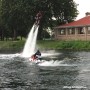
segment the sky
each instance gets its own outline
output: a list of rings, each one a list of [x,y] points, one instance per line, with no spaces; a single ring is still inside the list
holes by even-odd
[[[79,4],[77,7],[77,8],[79,12],[79,13],[76,19],[77,20],[81,18],[85,17],[85,13],[88,12],[90,12],[90,0],[73,0],[77,3],[75,4]]]

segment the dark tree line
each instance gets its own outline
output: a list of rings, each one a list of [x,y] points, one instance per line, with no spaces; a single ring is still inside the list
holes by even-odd
[[[72,0],[0,0],[0,36],[1,40],[8,39],[10,37],[13,39],[11,40],[16,40],[19,35],[22,39],[22,37],[26,37],[31,28],[35,21],[35,15],[40,11],[42,11],[43,17],[40,24],[38,38],[41,39],[43,34],[42,33],[43,29],[48,28],[46,27],[51,27],[51,28],[57,25],[63,24],[64,23],[73,21],[76,17],[78,13],[77,8],[77,4]],[[52,20],[54,19],[51,17],[53,17],[57,20]]]

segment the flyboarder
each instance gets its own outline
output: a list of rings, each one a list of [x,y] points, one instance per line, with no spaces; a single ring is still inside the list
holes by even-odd
[[[38,25],[39,25],[40,21],[42,17],[42,13],[43,12],[39,11],[36,16],[35,19],[36,19],[35,24]]]

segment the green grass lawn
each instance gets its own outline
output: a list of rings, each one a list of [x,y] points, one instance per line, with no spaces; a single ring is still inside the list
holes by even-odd
[[[25,41],[0,41],[0,49],[18,49],[23,48]]]
[[[90,50],[90,41],[62,41],[48,40],[39,40],[41,41],[37,41],[37,44],[40,49],[67,49],[80,50]],[[17,41],[0,41],[0,48],[1,50],[10,49],[19,49],[19,50],[23,49],[25,42],[25,40],[21,40],[23,41],[19,40]]]
[[[90,41],[55,41],[51,40],[53,41],[38,41],[38,45],[42,48],[55,49],[67,49],[80,50],[90,50]]]

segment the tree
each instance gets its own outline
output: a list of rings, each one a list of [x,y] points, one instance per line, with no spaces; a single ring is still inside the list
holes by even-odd
[[[28,33],[28,29],[29,29],[31,24],[33,23],[31,23],[32,19],[31,21],[32,17],[30,16],[31,12],[30,8],[31,9],[30,3],[31,5],[31,1],[29,0],[29,2],[26,0],[27,1],[19,0],[2,0],[2,5],[1,9],[2,13],[1,12],[2,15],[1,16],[4,23],[5,27],[7,27],[8,31],[9,29],[12,34],[13,41],[14,40],[18,39],[17,38],[17,35],[24,36],[24,33],[25,35],[27,31]],[[21,32],[22,30],[22,34]]]

